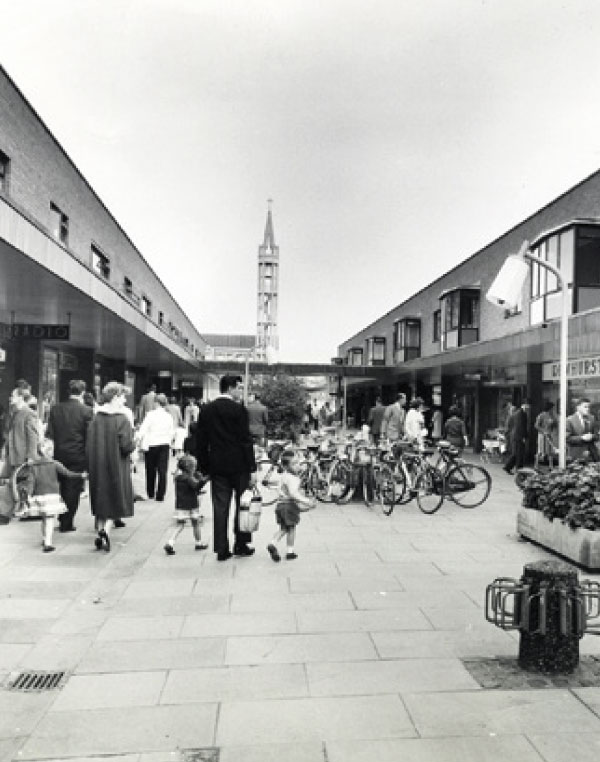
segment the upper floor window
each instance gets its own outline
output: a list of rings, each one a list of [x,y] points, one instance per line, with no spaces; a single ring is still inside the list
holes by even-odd
[[[590,256],[592,249],[588,246],[584,236],[580,237],[578,228],[572,226],[568,228],[563,228],[532,243],[531,251],[534,256],[553,265],[559,269],[566,282],[569,293],[569,313],[591,308],[594,300],[589,299],[596,289],[596,294],[600,295],[600,288],[594,287],[594,279],[599,281],[596,263],[600,261],[598,248],[595,256]],[[530,290],[530,323],[534,324],[560,317],[562,308],[562,293],[559,289],[557,277],[544,267],[532,262],[530,272],[531,277]],[[585,226],[580,231],[593,229]]]
[[[108,280],[110,276],[110,258],[102,252],[96,245],[91,244],[92,268],[97,274],[103,278]]]
[[[158,314],[158,323],[161,328],[164,324],[164,313],[163,311],[159,311]]]
[[[123,279],[123,289],[126,294],[130,296],[134,295],[133,294],[133,284],[131,280],[127,277],[125,276]]]
[[[348,350],[347,359],[348,357],[348,365],[359,366],[363,364],[363,349],[359,347],[355,347]]]
[[[152,311],[152,304],[150,300],[145,296],[140,297],[140,309],[147,317],[151,317]]]
[[[446,292],[440,297],[441,305],[440,325],[441,329],[441,348],[445,350],[460,347],[479,340],[479,313],[480,293],[478,288],[465,287]]]
[[[441,309],[439,309],[434,311],[433,316],[433,342],[439,342],[441,339]]]
[[[394,361],[398,363],[420,357],[421,341],[421,321],[417,318],[405,318],[395,322],[394,327]]]
[[[8,156],[4,152],[0,150],[0,192],[8,193],[10,161]]]
[[[68,244],[69,231],[69,218],[57,205],[52,202],[50,204],[51,219],[50,224],[50,229],[53,236],[62,243],[66,245]]]
[[[386,347],[386,341],[385,337],[373,337],[366,339],[366,365],[385,365]]]

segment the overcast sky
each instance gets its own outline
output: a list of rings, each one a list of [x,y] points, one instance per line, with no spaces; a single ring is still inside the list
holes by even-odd
[[[2,34],[0,61],[200,331],[254,334],[256,322],[257,249],[263,238],[268,198],[273,198],[275,236],[280,248],[280,359],[323,362],[335,355],[338,344],[600,167],[599,47],[600,3],[594,0],[129,0],[0,0]]]

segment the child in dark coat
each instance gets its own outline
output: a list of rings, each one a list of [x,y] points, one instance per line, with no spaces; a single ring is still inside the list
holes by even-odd
[[[31,462],[22,467],[17,475],[16,480],[18,499],[15,516],[19,518],[42,517],[41,526],[44,552],[51,552],[55,550],[52,543],[55,520],[57,516],[67,512],[67,508],[61,497],[58,476],[83,480],[88,474],[72,472],[59,462],[43,456],[41,459]]]
[[[176,529],[164,547],[165,553],[170,556],[175,554],[174,545],[176,540],[189,520],[192,526],[196,550],[204,550],[209,546],[202,542],[200,528],[203,521],[203,517],[200,512],[200,503],[199,496],[202,492],[202,488],[208,480],[196,470],[197,466],[196,458],[190,455],[183,455],[178,462],[178,470],[175,476],[175,491],[176,495],[175,514]]]

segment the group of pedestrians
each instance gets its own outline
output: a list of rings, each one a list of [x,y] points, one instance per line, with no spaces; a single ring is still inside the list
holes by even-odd
[[[17,470],[24,475],[18,482],[22,499],[21,516],[40,516],[42,520],[43,552],[53,552],[54,520],[58,520],[59,531],[65,533],[77,530],[74,523],[86,477],[89,481],[90,503],[98,534],[95,543],[97,548],[111,549],[109,535],[112,526],[124,526],[123,518],[133,515],[133,492],[128,457],[135,447],[133,441],[132,418],[125,405],[126,387],[116,382],[108,383],[102,391],[103,403],[95,411],[85,402],[86,386],[85,381],[73,380],[69,383],[69,398],[64,402],[53,405],[49,410],[47,424],[44,432],[35,409],[31,386],[24,380],[19,380],[10,397],[9,412],[5,425],[4,464],[3,477],[11,478]],[[46,443],[47,439],[53,443],[51,458]]]

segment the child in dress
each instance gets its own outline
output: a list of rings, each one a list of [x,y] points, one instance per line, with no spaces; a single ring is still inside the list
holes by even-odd
[[[178,462],[178,471],[175,476],[175,491],[176,495],[175,512],[176,529],[164,548],[166,555],[175,555],[174,545],[177,538],[189,520],[192,526],[195,543],[195,550],[205,550],[209,546],[201,541],[201,534],[200,529],[203,519],[199,509],[199,494],[203,494],[201,490],[208,480],[197,471],[197,459],[190,455],[183,455]]]
[[[60,463],[44,455],[41,459],[26,464],[20,471],[16,478],[18,498],[15,516],[19,518],[37,517],[41,515],[42,521],[41,526],[43,542],[43,552],[53,552],[55,548],[52,543],[55,520],[57,516],[67,512],[67,508],[60,495],[58,476],[68,478],[84,480],[88,474],[72,472]]]
[[[276,545],[286,536],[286,560],[293,560],[297,558],[294,548],[295,535],[296,527],[300,520],[300,513],[313,509],[315,505],[315,500],[309,498],[300,491],[300,478],[297,474],[299,460],[298,455],[295,451],[287,450],[281,456],[282,473],[279,488],[279,495],[275,513],[280,529],[274,536],[272,542],[266,547],[273,561],[279,562],[281,558]]]

